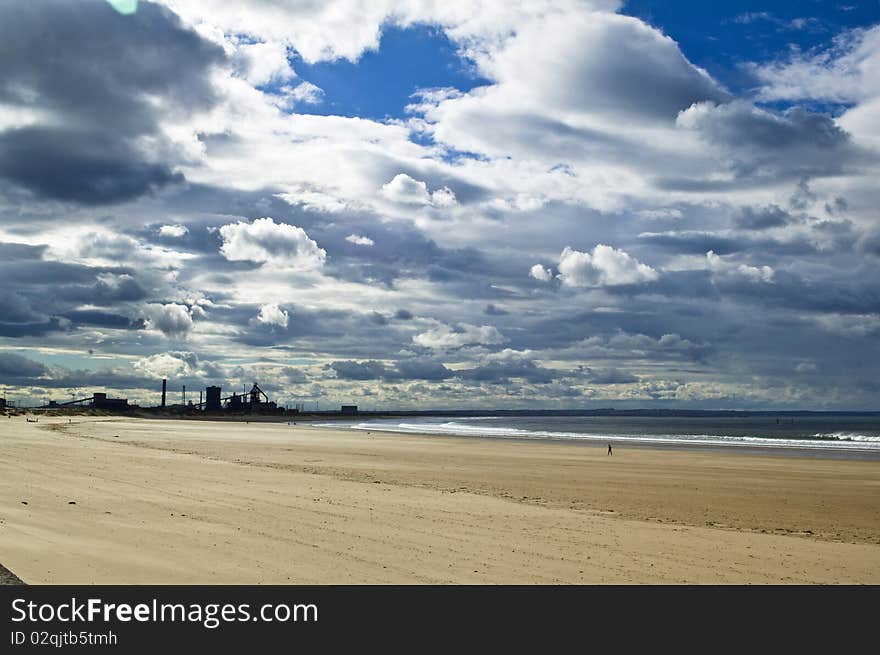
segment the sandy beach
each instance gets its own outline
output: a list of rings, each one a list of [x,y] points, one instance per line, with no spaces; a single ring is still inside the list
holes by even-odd
[[[27,583],[176,584],[274,583],[317,584],[451,583],[602,584],[880,583],[880,466],[878,462],[672,449],[617,449],[611,458],[598,446],[357,432],[286,424],[93,418],[42,418],[34,424],[17,417],[0,421],[0,562]]]

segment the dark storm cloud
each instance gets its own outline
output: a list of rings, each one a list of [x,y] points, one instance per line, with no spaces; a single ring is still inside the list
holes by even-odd
[[[858,247],[859,251],[876,257],[880,257],[880,232],[867,234],[860,239],[858,243]]]
[[[388,374],[389,370],[383,363],[375,361],[360,362],[352,361],[334,361],[329,366],[334,370],[337,378],[349,380],[371,380],[380,379]]]
[[[86,325],[119,329],[143,329],[145,323],[141,320],[133,319],[127,316],[93,310],[74,310],[62,315],[74,324],[79,325]]]
[[[684,298],[707,299],[720,297],[717,289],[713,283],[711,273],[706,270],[685,270],[681,271],[668,271],[656,281],[645,285],[643,292],[652,293],[671,298]],[[612,292],[625,294],[626,289],[611,289]],[[694,253],[705,254],[705,251],[695,250]]]
[[[511,378],[522,379],[529,382],[542,384],[549,383],[562,376],[562,372],[542,367],[530,360],[523,358],[495,361],[467,369],[451,370],[440,361],[427,357],[401,359],[390,366],[374,360],[366,361],[335,361],[328,365],[335,373],[337,378],[349,380],[374,380],[397,381],[413,380],[436,381],[449,379],[453,377],[468,381],[501,384],[507,383]]]
[[[183,111],[212,103],[213,92],[205,74],[206,67],[224,60],[222,50],[182,24],[172,12],[156,4],[143,1],[134,15],[122,17],[102,0],[43,0],[23,3],[16,0],[1,0],[0,5],[4,18],[0,31],[4,75],[0,88],[0,98],[12,104],[56,110],[75,122],[110,126],[137,133],[149,132],[154,128],[157,116],[145,94],[161,97],[165,103]]]
[[[487,362],[473,367],[453,370],[444,365],[439,359],[427,357],[407,357],[388,364],[374,360],[360,361],[347,360],[335,361],[328,365],[339,379],[364,381],[371,380],[382,380],[388,382],[395,382],[412,380],[439,381],[455,378],[465,381],[493,384],[506,384],[512,379],[518,379],[537,384],[547,384],[565,376],[565,372],[540,366],[530,359],[516,356]]]
[[[211,105],[215,99],[207,74],[211,66],[224,60],[223,50],[184,27],[173,13],[153,3],[142,3],[135,15],[122,16],[101,0],[20,2],[1,0],[3,20],[0,24],[0,102],[53,115],[52,126],[32,125],[0,133],[0,175],[43,197],[92,204],[110,203],[132,198],[180,179],[170,163],[144,151],[138,140],[148,136],[161,150],[168,149],[158,128],[161,118],[171,114],[181,115]]]
[[[380,325],[381,326],[389,324],[389,318],[375,311],[368,314],[368,320],[369,320],[376,325]]]
[[[606,291],[630,298],[630,313],[583,316],[579,324],[555,331],[548,326],[546,334],[570,333],[575,334],[606,325],[617,325],[626,331],[650,334],[673,332],[684,334],[696,327],[680,320],[672,312],[676,306],[668,303],[665,308],[646,299],[636,303],[636,295],[655,294],[667,298],[667,302],[695,300],[699,299],[703,302],[757,304],[799,310],[856,314],[877,312],[880,307],[880,269],[867,263],[863,264],[861,273],[843,268],[817,277],[813,275],[803,276],[794,271],[776,269],[771,280],[757,280],[739,270],[739,265],[749,265],[746,259],[731,265],[730,269],[716,273],[710,270],[668,271],[658,280],[634,289],[615,287]],[[764,254],[760,250],[749,255],[758,258],[757,265]],[[644,320],[649,309],[651,321]]]
[[[281,372],[285,382],[289,384],[303,384],[308,382],[309,380],[308,376],[299,369],[292,367],[284,367]]]
[[[38,321],[24,322],[19,323],[0,321],[0,336],[14,338],[38,337],[50,333],[66,329],[67,326],[56,317]]]
[[[720,255],[728,254],[745,250],[749,245],[749,240],[742,237],[735,237],[707,232],[693,231],[673,231],[661,233],[641,233],[638,238],[649,241],[652,245],[684,254],[704,254],[710,250]]]
[[[855,227],[851,221],[845,219],[843,220],[824,220],[816,222],[812,226],[813,229],[819,232],[834,235],[851,235]]]
[[[107,132],[85,131],[72,131],[68,129],[29,127],[0,133],[0,175],[31,190],[40,196],[89,204],[111,203],[132,198],[157,189],[170,183],[183,181],[183,176],[173,172],[167,164],[144,162],[134,143]]]
[[[3,290],[0,294],[0,317],[3,322],[18,323],[25,323],[42,320],[46,316],[35,310],[28,298],[16,291]]]
[[[233,340],[251,346],[268,346],[285,347],[312,352],[329,353],[338,356],[362,358],[366,357],[391,356],[399,351],[402,344],[410,342],[410,337],[400,332],[395,323],[377,324],[372,313],[361,313],[344,310],[316,310],[294,305],[285,305],[281,308],[288,312],[289,318],[287,326],[267,325],[254,321],[260,307],[255,305],[239,305],[231,309],[219,307],[206,309],[210,321],[220,322],[239,329]]]
[[[91,303],[99,305],[107,305],[122,302],[130,302],[144,299],[148,296],[148,292],[135,278],[128,275],[124,275],[117,278],[113,284],[100,280],[88,288],[87,296]]]
[[[21,286],[20,291],[27,294],[31,302],[39,304],[45,310],[57,313],[68,311],[72,306],[84,304],[107,307],[124,303],[130,303],[146,299],[150,294],[144,284],[127,271],[120,272],[115,269],[112,274],[101,268],[91,270],[84,266],[92,273],[91,277],[74,284],[66,284],[61,280],[45,285]]]
[[[875,267],[866,269],[861,277],[815,280],[806,279],[786,271],[776,271],[772,283],[756,283],[740,276],[720,279],[714,282],[722,294],[757,304],[826,313],[861,314],[880,313],[880,270]]]
[[[46,250],[47,246],[43,245],[36,246],[18,243],[0,242],[0,261],[23,260],[41,260]]]
[[[738,104],[731,104],[728,111],[722,112],[723,119],[706,124],[705,134],[713,139],[730,145],[749,146],[776,151],[798,149],[806,145],[809,149],[837,149],[851,144],[846,132],[836,125],[832,118],[825,114],[812,113],[801,107],[794,107],[779,115]]]
[[[444,380],[452,377],[456,374],[446,367],[442,362],[426,357],[416,357],[401,360],[396,363],[396,374],[400,379],[439,380]]]
[[[640,240],[649,241],[652,245],[681,254],[704,254],[711,250],[719,255],[748,251],[753,254],[762,253],[770,253],[774,256],[789,255],[808,255],[817,253],[816,246],[802,239],[793,239],[788,241],[766,238],[754,238],[740,234],[721,234],[692,230],[683,230],[658,233],[645,232],[638,235]]]
[[[31,385],[51,389],[78,389],[89,388],[89,392],[82,392],[82,396],[91,396],[91,389],[139,389],[144,390],[157,388],[156,380],[143,376],[107,370],[79,370],[57,369],[52,371],[52,377],[47,379],[33,380]],[[191,379],[187,379],[189,385]]]
[[[799,106],[777,113],[761,109],[742,101],[736,101],[715,106],[707,104],[694,106],[679,116],[679,124],[698,131],[702,138],[722,149],[729,169],[735,176],[735,180],[683,179],[659,179],[660,188],[689,190],[732,189],[753,184],[776,184],[781,179],[801,179],[804,184],[810,177],[835,175],[854,170],[877,158],[853,144],[849,134],[839,127],[829,115],[810,112]]]
[[[709,352],[707,332],[715,336],[719,334],[718,316],[713,306],[705,303],[689,304],[675,298],[664,298],[660,300],[646,300],[636,298],[627,311],[607,312],[574,312],[562,310],[557,313],[529,322],[524,330],[505,332],[514,337],[510,346],[522,349],[546,350],[563,349],[565,358],[588,359],[595,357],[618,359],[648,357],[663,361],[671,360],[702,361]]]
[[[771,205],[760,208],[745,207],[735,219],[735,223],[738,227],[746,229],[761,230],[778,227],[782,227],[793,221],[793,218],[784,210],[776,205]]]
[[[395,280],[403,278],[426,278],[439,282],[450,281],[492,271],[492,266],[483,252],[473,247],[457,248],[442,247],[413,226],[406,224],[382,225],[377,217],[356,216],[351,218],[358,221],[358,231],[374,240],[374,245],[368,248],[356,246],[344,240],[353,227],[337,222],[329,226],[317,225],[308,232],[328,252],[329,261],[325,271],[329,274],[348,281],[361,282],[379,281],[389,286],[393,285]]]
[[[542,384],[551,382],[560,376],[560,372],[539,366],[529,359],[519,359],[494,361],[474,368],[457,371],[458,375],[464,379],[482,382],[497,383],[503,384],[511,378],[523,379],[529,382]]]
[[[361,362],[353,361],[335,361],[327,366],[335,372],[337,378],[348,380],[384,380],[388,381],[421,380],[437,381],[453,377],[455,373],[436,360],[429,358],[410,358],[401,360],[390,366],[374,360]]]
[[[41,363],[29,359],[16,354],[8,353],[0,353],[0,378],[7,382],[19,381],[29,379],[40,378],[49,374],[48,368]]]
[[[626,384],[638,382],[639,378],[632,374],[619,369],[606,369],[602,370],[596,369],[586,368],[584,372],[588,381],[593,384],[605,385],[606,384]]]
[[[27,286],[49,285],[63,283],[87,283],[94,282],[98,273],[121,270],[107,267],[89,267],[77,264],[54,261],[27,261],[9,263],[0,261],[0,279],[4,280],[6,284],[13,285],[17,288]],[[123,273],[128,269],[121,269]]]
[[[41,336],[55,331],[70,331],[80,325],[95,325],[110,328],[139,329],[142,325],[119,312],[103,312],[92,309],[81,310],[80,305],[106,307],[143,300],[149,293],[135,276],[144,275],[128,268],[110,267],[93,267],[80,264],[41,260],[44,246],[21,246],[17,244],[3,244],[0,249],[11,256],[0,259],[0,277],[8,287],[0,293],[0,335],[11,337]]]

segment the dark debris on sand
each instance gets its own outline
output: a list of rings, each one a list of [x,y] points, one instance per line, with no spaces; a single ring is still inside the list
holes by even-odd
[[[0,565],[0,585],[24,585],[25,583],[2,565]]]

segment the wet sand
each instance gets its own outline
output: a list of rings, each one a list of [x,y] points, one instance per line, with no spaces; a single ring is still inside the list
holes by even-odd
[[[42,419],[35,424],[18,417],[0,422],[0,560],[27,583],[283,583],[315,584],[360,583],[624,583],[879,583],[880,574],[880,466],[878,462],[676,450],[616,448],[609,458],[604,447],[360,432],[279,424],[121,419]]]

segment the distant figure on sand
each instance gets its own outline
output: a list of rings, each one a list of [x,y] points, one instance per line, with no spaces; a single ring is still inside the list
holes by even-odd
[[[611,456],[613,455],[612,446],[609,442],[608,446],[607,455]]]

